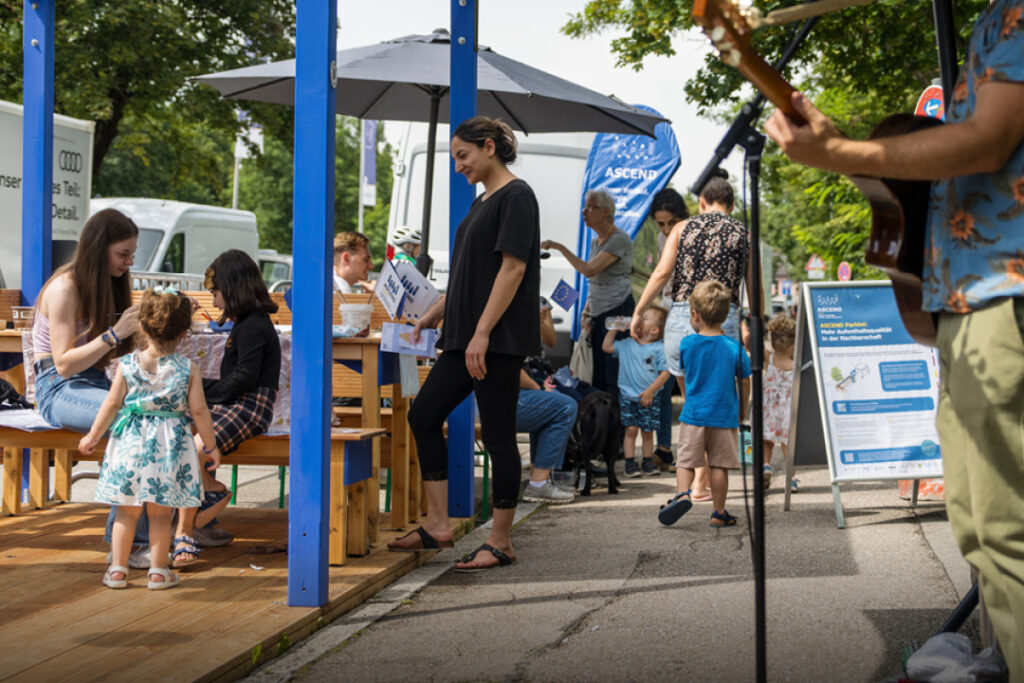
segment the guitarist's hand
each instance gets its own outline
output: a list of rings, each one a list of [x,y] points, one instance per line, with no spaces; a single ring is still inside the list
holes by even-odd
[[[779,146],[790,159],[799,163],[827,170],[842,172],[836,153],[838,147],[846,138],[829,118],[822,113],[800,92],[794,91],[791,96],[792,105],[809,123],[802,125],[797,124],[780,110],[776,109],[765,125],[765,131]]]

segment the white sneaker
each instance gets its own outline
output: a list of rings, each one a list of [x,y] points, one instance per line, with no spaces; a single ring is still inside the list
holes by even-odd
[[[145,546],[133,546],[133,549],[129,556],[128,563],[129,568],[144,569],[151,567],[149,547]],[[106,562],[109,566],[113,561],[112,552],[107,553]]]
[[[523,493],[523,500],[530,502],[554,504],[565,504],[573,502],[575,498],[575,494],[556,487],[550,481],[546,481],[543,486],[539,487],[531,486],[528,482]]]

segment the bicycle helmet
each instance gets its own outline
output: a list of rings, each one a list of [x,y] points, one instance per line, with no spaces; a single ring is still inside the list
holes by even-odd
[[[421,241],[421,235],[420,231],[409,226],[402,225],[394,228],[390,241],[393,246],[399,247],[405,244],[419,245]]]

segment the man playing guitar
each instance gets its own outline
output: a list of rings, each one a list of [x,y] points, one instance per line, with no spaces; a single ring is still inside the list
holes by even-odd
[[[944,464],[948,515],[962,554],[978,572],[982,594],[1010,671],[1010,681],[1024,682],[1024,143],[1024,0],[994,0],[975,23],[965,61],[948,108],[946,125],[892,137],[862,141],[848,139],[800,93],[792,94],[792,106],[808,123],[799,125],[778,110],[765,125],[766,133],[796,162],[845,174],[934,181],[929,206],[923,282],[923,308],[938,313],[938,345],[941,364],[941,385],[937,422]]]

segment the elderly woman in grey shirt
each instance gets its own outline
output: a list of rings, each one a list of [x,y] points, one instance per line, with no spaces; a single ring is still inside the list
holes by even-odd
[[[548,240],[541,242],[541,249],[554,249],[562,253],[575,270],[587,278],[589,287],[588,306],[593,323],[594,343],[592,343],[593,361],[593,385],[597,388],[618,395],[617,383],[618,361],[602,351],[600,342],[605,330],[605,320],[610,317],[632,316],[635,305],[632,292],[631,278],[633,254],[633,245],[629,235],[614,225],[615,203],[610,194],[603,190],[594,190],[586,194],[583,210],[584,223],[596,233],[591,243],[589,261],[584,261],[562,244]]]

